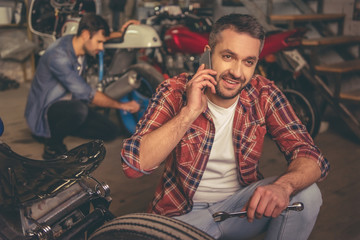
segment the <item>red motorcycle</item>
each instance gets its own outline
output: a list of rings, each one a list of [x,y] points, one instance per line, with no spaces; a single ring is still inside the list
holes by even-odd
[[[150,59],[154,59],[154,65],[157,65],[159,71],[170,76],[174,76],[184,72],[194,73],[198,67],[198,62],[200,57],[204,50],[204,48],[207,44],[212,25],[211,19],[206,17],[200,17],[193,14],[189,10],[183,11],[177,6],[167,6],[163,7],[156,7],[155,10],[154,15],[146,19],[144,23],[148,24],[156,29],[163,43],[163,47],[155,50],[152,54],[147,55]]]

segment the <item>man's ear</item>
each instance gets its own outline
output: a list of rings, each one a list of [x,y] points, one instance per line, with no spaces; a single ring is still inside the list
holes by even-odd
[[[88,30],[84,30],[82,31],[80,36],[82,37],[84,41],[88,41],[86,40],[90,39],[90,31]]]
[[[209,45],[205,45],[204,50],[204,52],[207,50],[211,51],[211,49]]]

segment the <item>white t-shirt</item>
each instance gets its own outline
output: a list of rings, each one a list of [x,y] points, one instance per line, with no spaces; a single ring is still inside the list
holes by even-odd
[[[240,189],[241,187],[238,180],[238,173],[233,144],[232,137],[233,122],[236,106],[238,101],[228,108],[223,108],[216,105],[209,100],[208,101],[208,106],[215,125],[215,134],[214,141],[207,165],[205,171],[193,198],[193,202],[216,202],[221,201]]]
[[[82,56],[78,56],[77,61],[78,59],[78,63],[81,65],[79,66],[81,67],[77,68],[79,72],[79,74],[80,76],[83,69],[84,65],[83,67],[83,64],[85,57],[83,54]]]

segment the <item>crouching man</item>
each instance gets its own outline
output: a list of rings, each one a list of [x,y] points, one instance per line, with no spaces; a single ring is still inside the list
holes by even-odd
[[[264,42],[265,33],[261,25],[250,15],[233,14],[221,17],[214,25],[205,51],[211,51],[212,69],[206,69],[202,64],[193,76],[183,74],[163,82],[158,88],[143,119],[139,123],[136,133],[124,142],[122,153],[123,168],[127,176],[133,178],[149,174],[165,161],[165,169],[161,180],[149,209],[153,213],[174,217],[201,229],[217,239],[247,239],[267,230],[266,239],[307,239],[315,223],[322,202],[321,193],[315,183],[325,178],[329,169],[329,163],[314,144],[304,125],[300,122],[286,98],[274,83],[254,73]],[[258,167],[266,132],[270,135],[284,154],[289,167],[281,176],[263,179]],[[233,212],[247,210],[247,218],[230,218],[222,222],[215,222],[211,214],[220,211]],[[302,212],[284,211],[289,204],[294,202],[304,202],[305,208]]]

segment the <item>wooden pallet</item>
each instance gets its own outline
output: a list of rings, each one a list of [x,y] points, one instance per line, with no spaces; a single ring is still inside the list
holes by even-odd
[[[335,22],[339,21],[343,21],[345,17],[345,14],[296,14],[294,15],[270,15],[269,17],[272,22],[287,22],[291,21],[296,22],[305,22],[324,21],[335,21]]]
[[[360,102],[360,89],[356,90],[350,92],[344,93],[340,93],[340,97],[343,101],[354,102]]]
[[[289,29],[293,29],[297,23],[312,22],[334,22],[338,23],[338,35],[342,35],[343,33],[343,27],[345,18],[345,14],[320,14],[314,13],[316,14],[307,14],[285,15],[269,15],[268,17],[271,23],[276,24],[282,23],[286,23],[287,24]]]
[[[359,44],[360,42],[360,36],[352,36],[344,35],[342,36],[323,37],[321,38],[303,39],[302,42],[302,46],[306,47],[310,47],[329,46],[339,45],[352,44]]]
[[[314,68],[317,72],[328,73],[333,73],[342,74],[349,73],[353,72],[360,71],[360,59],[354,59],[356,60],[345,61],[336,63],[319,65],[314,66]]]
[[[349,92],[343,93],[345,92],[341,92],[341,87],[343,80],[344,73],[345,74],[356,72],[360,72],[360,59],[356,59],[356,60],[345,61],[336,63],[319,65],[314,66],[314,69],[318,72],[323,74],[332,75],[332,76],[335,80],[335,89],[333,93],[333,97],[339,101],[344,102],[360,103],[360,90],[354,90]]]

